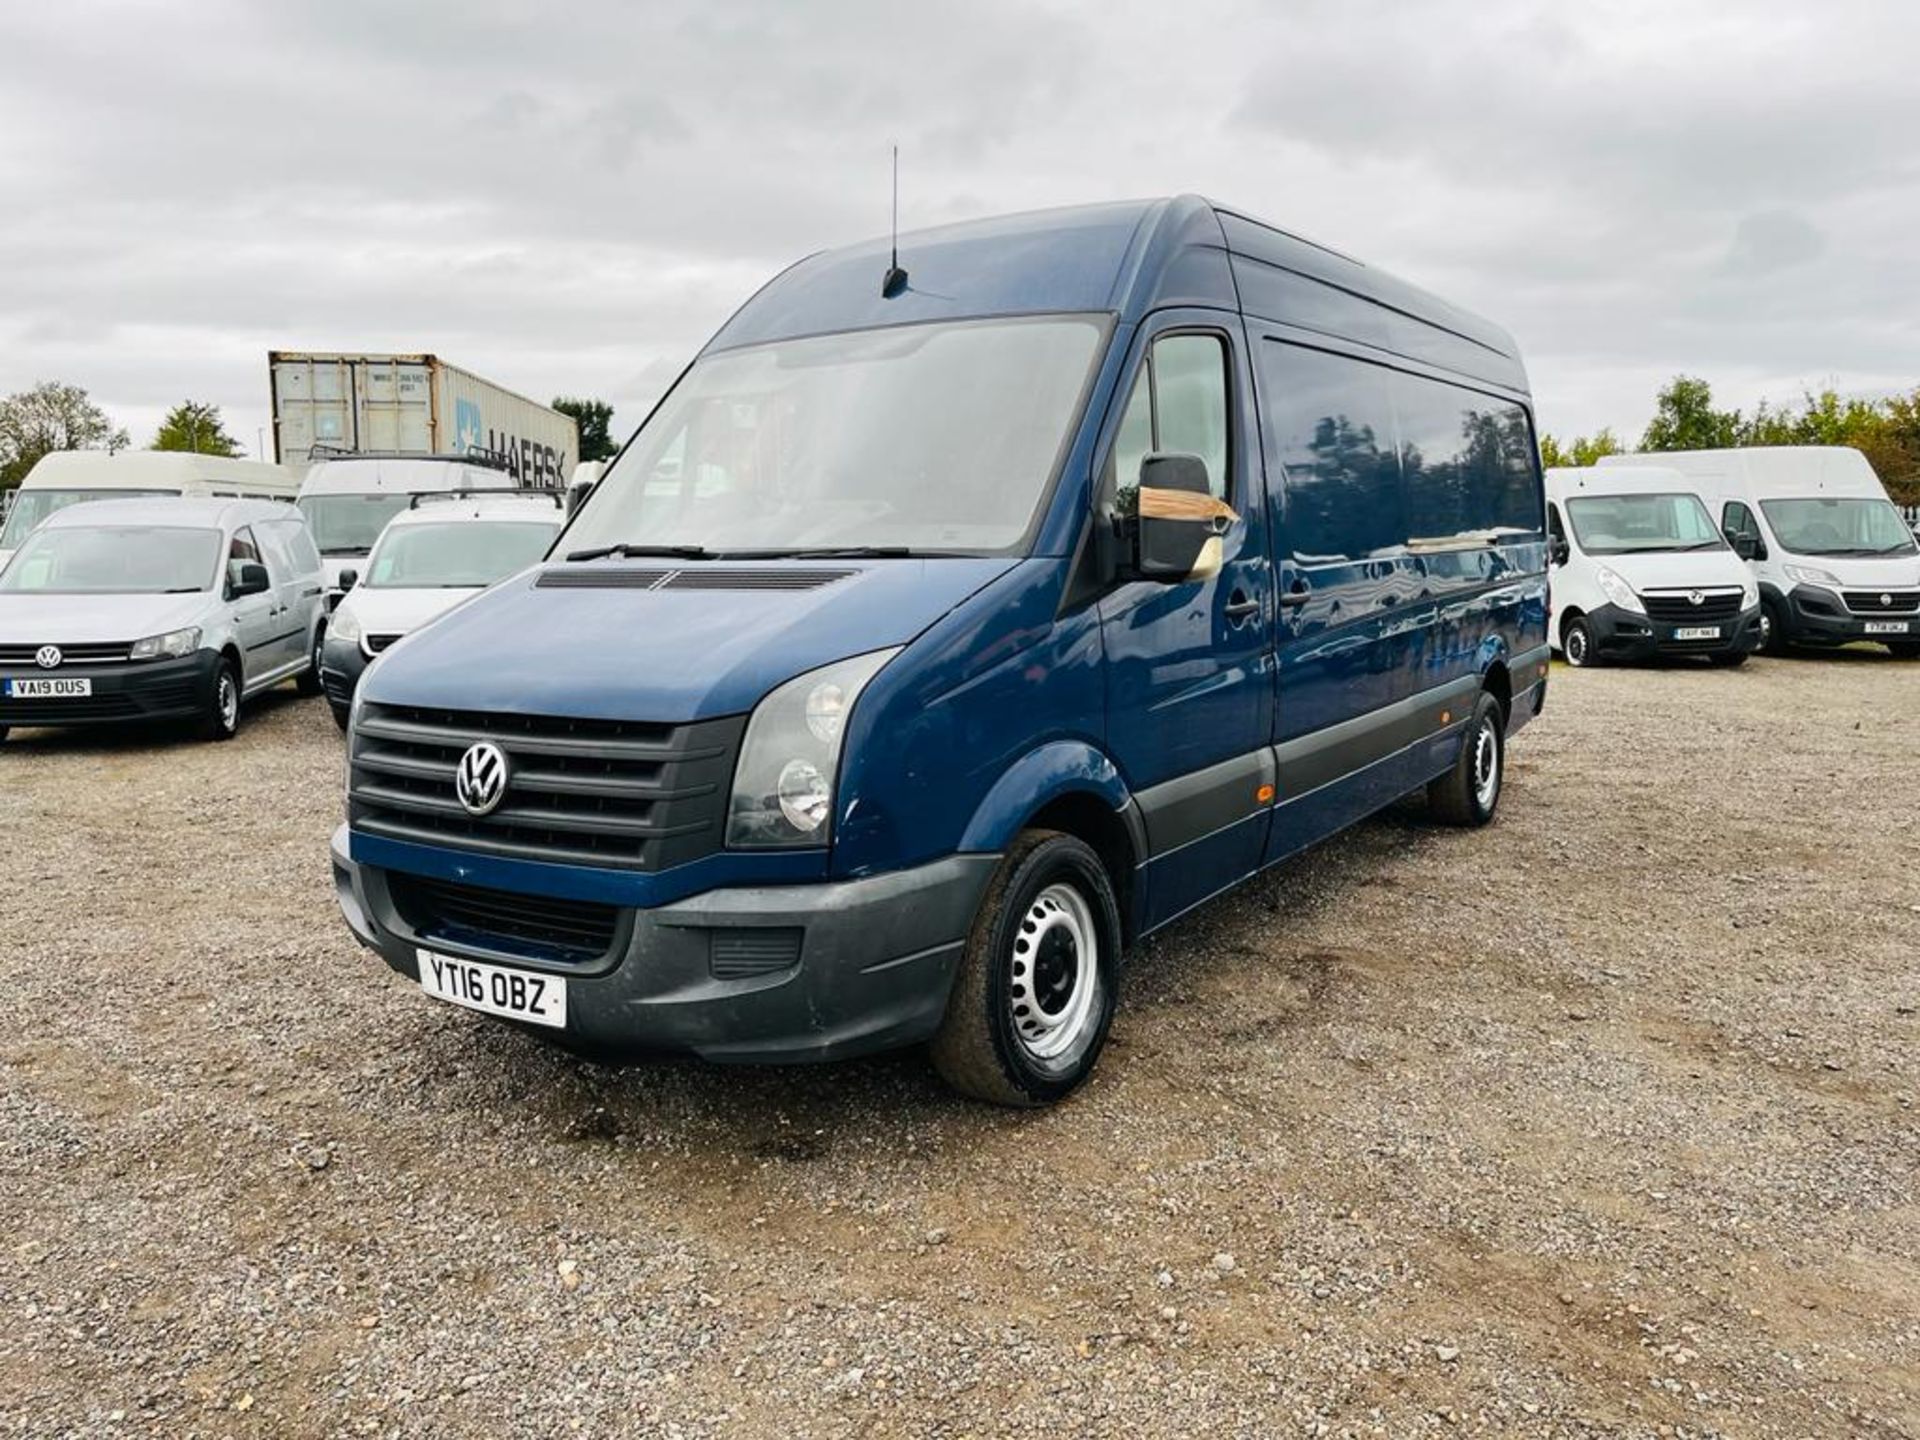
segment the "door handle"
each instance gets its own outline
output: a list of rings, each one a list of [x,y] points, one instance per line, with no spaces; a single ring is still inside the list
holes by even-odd
[[[1231,622],[1238,622],[1258,613],[1262,606],[1257,599],[1249,598],[1243,592],[1235,591],[1224,606],[1224,613]]]
[[[1304,588],[1283,592],[1278,598],[1279,605],[1285,608],[1294,608],[1307,604],[1311,597],[1311,591]]]

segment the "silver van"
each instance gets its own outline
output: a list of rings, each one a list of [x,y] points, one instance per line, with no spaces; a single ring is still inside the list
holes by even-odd
[[[12,726],[61,727],[176,718],[194,720],[203,739],[229,740],[239,729],[242,701],[291,678],[303,694],[319,694],[319,655],[325,617],[321,560],[300,511],[286,503],[219,499],[149,498],[88,502],[60,510],[29,535],[0,574],[0,740]]]

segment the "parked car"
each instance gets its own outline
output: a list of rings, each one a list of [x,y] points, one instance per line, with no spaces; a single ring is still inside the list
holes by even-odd
[[[62,509],[30,534],[0,577],[0,738],[16,726],[80,726],[191,717],[207,740],[230,740],[240,726],[243,701],[289,679],[305,694],[319,693],[317,654],[323,614],[319,558],[297,509],[279,502],[160,498],[98,501]]]
[[[322,653],[322,679],[335,720],[344,730],[358,681],[368,665],[400,639],[492,585],[544,558],[563,521],[562,494],[456,493],[419,496],[387,525],[367,559],[365,571],[345,570],[340,579],[346,595],[334,611]]]
[[[1748,448],[1659,453],[1653,462],[1679,470],[1709,501],[1726,536],[1746,555],[1761,596],[1763,645],[1776,652],[1796,646],[1830,647],[1858,640],[1880,641],[1897,657],[1920,658],[1920,548],[1864,456],[1850,447],[1808,446]],[[1607,457],[1602,466],[1624,465],[1633,457]]]
[[[294,475],[283,467],[242,460],[180,452],[135,451],[112,454],[102,451],[62,451],[46,455],[27,473],[7,510],[4,527],[0,527],[0,568],[33,528],[66,506],[99,499],[163,496],[272,499],[292,500],[298,487]]]
[[[332,845],[336,891],[352,933],[431,996],[492,1014],[590,1052],[682,1049],[722,1061],[814,1061],[925,1041],[938,1071],[964,1093],[1015,1106],[1056,1101],[1086,1079],[1109,1033],[1124,947],[1279,860],[1414,791],[1450,824],[1486,824],[1501,797],[1507,739],[1541,709],[1549,657],[1543,493],[1524,368],[1507,332],[1369,268],[1198,197],[1010,217],[901,236],[897,269],[884,242],[811,256],[768,283],[712,339],[569,522],[547,563],[492,589],[392,650],[362,678],[350,727],[348,816]]]
[[[328,611],[338,604],[344,592],[340,578],[346,570],[360,568],[389,521],[408,508],[418,494],[488,491],[514,492],[521,486],[502,459],[482,454],[423,455],[362,453],[327,455],[306,471],[296,501],[307,519],[324,562]]]
[[[1552,568],[1550,636],[1570,664],[1580,668],[1610,659],[1647,659],[1663,655],[1697,655],[1719,666],[1740,666],[1762,641],[1757,587],[1689,481],[1676,470],[1648,467],[1556,467],[1545,472]]]

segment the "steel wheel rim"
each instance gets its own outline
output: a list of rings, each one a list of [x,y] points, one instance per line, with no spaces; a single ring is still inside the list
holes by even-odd
[[[1763,647],[1771,643],[1772,635],[1772,626],[1771,617],[1764,608],[1759,618],[1759,626],[1760,640]]]
[[[1091,1034],[1098,1013],[1102,988],[1098,935],[1090,904],[1075,886],[1062,882],[1047,886],[1034,899],[1019,924],[1010,953],[1009,1014],[1013,1033],[1024,1051],[1036,1061],[1051,1062],[1068,1055]]]
[[[1474,741],[1473,766],[1473,784],[1475,798],[1482,810],[1490,809],[1497,795],[1500,782],[1500,767],[1499,744],[1493,725],[1489,721],[1478,728]]]
[[[1587,654],[1587,639],[1585,630],[1577,625],[1570,629],[1567,635],[1565,645],[1568,661],[1575,666],[1584,666]]]
[[[237,725],[238,707],[237,688],[230,672],[223,672],[219,682],[217,701],[220,723],[224,729],[231,730]]]

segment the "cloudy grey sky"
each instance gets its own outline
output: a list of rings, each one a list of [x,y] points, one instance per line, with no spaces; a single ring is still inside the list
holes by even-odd
[[[902,145],[902,225],[1066,203],[1194,189],[1399,273],[1514,329],[1527,353],[1543,427],[1562,435],[1607,424],[1637,435],[1656,385],[1680,369],[1707,376],[1725,403],[1792,398],[1808,384],[1874,392],[1920,384],[1920,6],[1909,0],[1178,0],[756,3],[577,0],[566,7],[369,0],[63,4],[0,10],[0,392],[52,377],[84,385],[144,444],[167,405],[186,396],[218,403],[249,448],[266,421],[268,348],[427,349],[540,399],[565,391],[611,398],[623,432],[735,305],[791,258],[885,230],[887,145]]]

